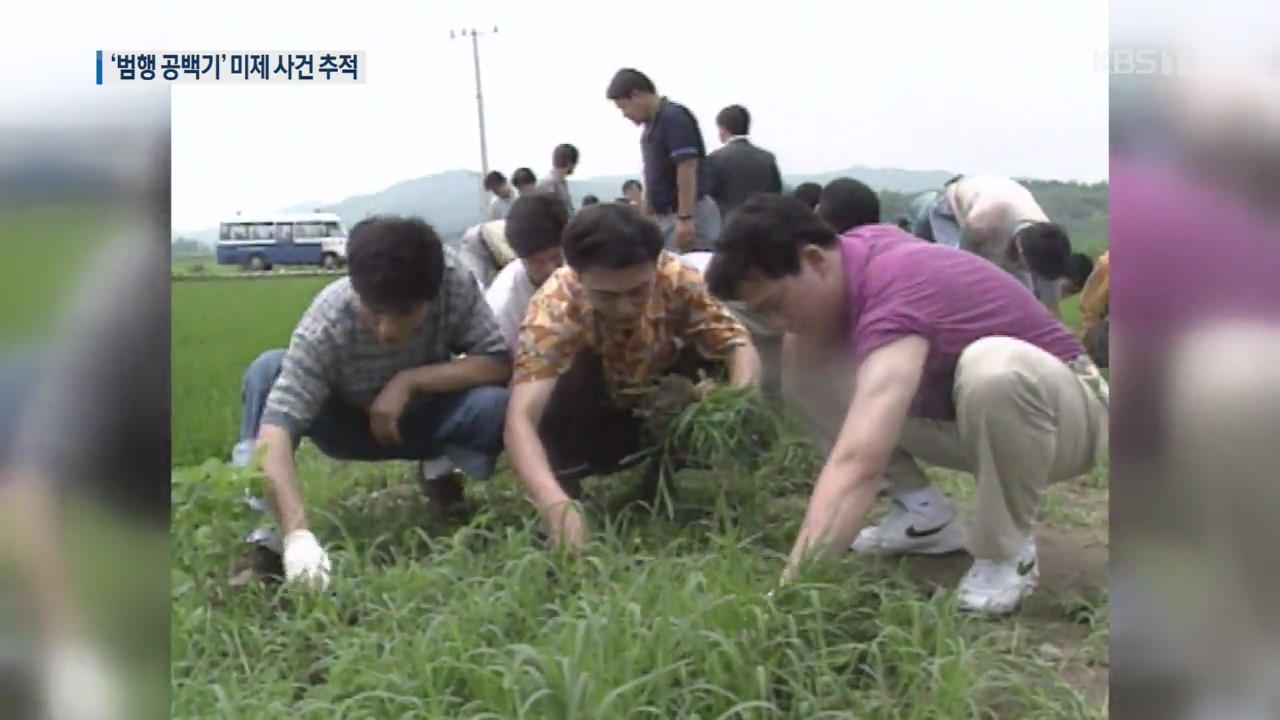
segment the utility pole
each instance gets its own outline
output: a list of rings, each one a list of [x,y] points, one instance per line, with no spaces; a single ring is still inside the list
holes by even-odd
[[[479,36],[498,33],[498,29],[495,25],[492,31],[478,31],[474,28],[457,31],[450,31],[451,39],[470,36],[472,43],[477,109],[481,159],[481,178],[489,173],[481,77],[478,43]],[[481,191],[481,196],[482,217],[487,209],[486,195],[482,186]]]

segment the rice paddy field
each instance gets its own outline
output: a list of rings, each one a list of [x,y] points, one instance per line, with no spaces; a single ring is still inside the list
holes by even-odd
[[[335,575],[330,593],[306,593],[245,572],[243,537],[264,519],[244,502],[245,493],[261,491],[261,477],[224,465],[239,423],[239,375],[262,350],[283,346],[309,299],[332,278],[286,278],[173,282],[172,715],[184,718],[1002,718],[1098,718],[1107,716],[1107,470],[1052,488],[1040,518],[1041,589],[1015,616],[997,621],[958,616],[951,591],[971,561],[966,555],[878,561],[850,554],[767,598],[799,524],[819,460],[785,425],[770,446],[746,454],[714,453],[706,469],[684,471],[673,480],[674,494],[655,511],[619,508],[635,477],[626,473],[587,482],[586,507],[593,544],[581,559],[563,558],[542,548],[535,531],[535,515],[504,466],[490,482],[468,486],[468,514],[440,515],[421,497],[410,463],[345,464],[327,459],[304,441],[298,461],[312,526],[333,560]],[[932,468],[930,472],[962,506],[970,502],[972,478]],[[708,444],[729,441],[712,414],[698,421]]]

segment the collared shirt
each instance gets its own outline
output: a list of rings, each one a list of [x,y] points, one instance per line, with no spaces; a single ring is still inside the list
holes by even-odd
[[[460,239],[458,255],[464,267],[469,268],[482,288],[487,287],[497,272],[516,259],[515,253],[510,247],[505,236],[505,220],[493,220],[473,226],[466,231]]]
[[[355,407],[368,407],[391,379],[401,371],[449,361],[459,354],[510,357],[493,315],[471,273],[460,266],[452,250],[445,248],[445,267],[440,289],[421,323],[400,346],[388,348],[379,343],[375,332],[358,317],[359,301],[348,277],[338,279],[320,291],[296,326],[282,364],[282,369],[268,396],[262,422],[281,426],[297,436],[308,428],[331,396]]]
[[[649,202],[656,215],[676,213],[678,200],[677,165],[690,159],[699,160],[695,201],[706,195],[708,190],[705,159],[706,149],[696,118],[685,106],[662,97],[654,118],[646,124],[641,136],[641,146],[644,169],[644,182]]]
[[[558,176],[557,171],[553,169],[536,185],[538,191],[553,194],[559,198],[564,204],[570,216],[575,212],[573,201],[566,178]]]
[[[491,308],[508,348],[515,349],[520,325],[526,314],[529,304],[537,289],[530,280],[523,261],[516,259],[499,271],[485,293],[485,299]]]
[[[733,348],[748,343],[748,333],[708,291],[700,273],[669,252],[661,252],[652,290],[637,323],[621,329],[596,316],[574,270],[565,266],[555,272],[535,295],[520,329],[515,354],[513,384],[557,377],[569,368],[578,352],[589,349],[599,353],[612,399],[620,406],[630,406],[635,401],[629,392],[661,376],[677,359],[677,340],[692,343],[705,358],[727,360]]]
[[[902,337],[917,335],[927,340],[929,347],[919,387],[908,414],[935,420],[955,420],[956,412],[953,395],[956,366],[961,353],[970,343],[987,336],[1012,336],[1043,349],[1067,364],[1086,354],[1082,344],[1031,293],[1009,274],[975,255],[937,244],[920,242],[894,225],[880,224],[857,227],[840,237],[847,292],[847,342],[856,364],[861,364],[872,352]]]
[[[487,220],[492,221],[505,219],[511,208],[516,198],[513,193],[512,197],[504,198],[494,195],[491,200]]]
[[[1086,335],[1102,318],[1107,316],[1109,312],[1109,251],[1102,254],[1099,258],[1081,291],[1080,307],[1082,336]]]

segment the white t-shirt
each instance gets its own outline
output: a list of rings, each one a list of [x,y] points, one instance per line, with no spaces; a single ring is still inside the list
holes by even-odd
[[[485,298],[496,318],[499,329],[511,351],[515,350],[520,326],[524,318],[531,300],[537,289],[530,281],[522,260],[516,259],[502,268],[495,277],[485,293]]]
[[[947,199],[962,229],[962,248],[983,256],[1011,272],[1019,271],[1008,257],[1009,244],[1015,232],[1025,222],[1048,222],[1047,217],[1029,190],[1018,182],[1006,177],[976,175],[966,176],[946,188]]]
[[[489,221],[505,219],[516,199],[513,192],[512,198],[503,198],[495,195],[491,198],[487,220]]]
[[[705,275],[707,267],[713,256],[713,253],[708,251],[693,251],[685,253],[679,255],[680,260],[689,266],[694,268],[701,274]]]

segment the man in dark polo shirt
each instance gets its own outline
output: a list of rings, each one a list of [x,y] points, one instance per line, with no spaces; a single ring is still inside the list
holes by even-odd
[[[644,74],[634,69],[624,67],[615,74],[606,91],[606,98],[612,100],[626,118],[644,128],[641,138],[645,191],[643,207],[645,214],[654,217],[662,229],[666,248],[675,251],[709,250],[719,231],[721,222],[720,211],[715,201],[710,197],[705,145],[696,118],[685,106],[657,95],[653,82]]]

